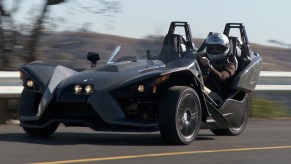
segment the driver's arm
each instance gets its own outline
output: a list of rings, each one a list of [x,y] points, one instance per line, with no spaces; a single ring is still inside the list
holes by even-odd
[[[209,76],[211,76],[215,79],[217,80],[224,81],[228,79],[232,76],[234,75],[236,69],[234,64],[232,63],[230,63],[224,67],[221,71],[219,71],[213,67],[211,67],[213,66],[209,67]]]

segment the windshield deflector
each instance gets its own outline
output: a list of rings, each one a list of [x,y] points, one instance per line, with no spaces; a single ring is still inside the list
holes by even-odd
[[[107,64],[110,63],[112,63],[112,59],[116,56],[121,49],[121,46],[117,46],[114,50],[110,56],[109,60],[108,58]]]

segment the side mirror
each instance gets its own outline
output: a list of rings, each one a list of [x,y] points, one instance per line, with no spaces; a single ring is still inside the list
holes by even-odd
[[[87,60],[91,61],[91,68],[96,67],[96,63],[99,59],[100,61],[100,55],[98,53],[92,52],[88,52],[87,56]]]

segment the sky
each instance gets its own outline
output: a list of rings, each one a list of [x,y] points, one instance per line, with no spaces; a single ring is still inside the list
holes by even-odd
[[[287,44],[291,44],[291,0],[199,0],[111,0],[107,0],[111,2],[118,1],[121,8],[120,12],[110,16],[103,14],[94,14],[83,11],[79,6],[87,7],[98,6],[97,2],[93,0],[66,0],[68,1],[60,5],[50,7],[49,17],[54,18],[61,18],[66,20],[66,22],[58,25],[57,30],[71,30],[77,27],[81,27],[86,23],[90,23],[89,30],[95,32],[137,38],[142,38],[149,35],[164,35],[166,34],[171,21],[186,21],[190,24],[193,37],[200,38],[205,38],[210,31],[215,32],[222,32],[226,23],[232,22],[241,23],[245,25],[248,36],[250,42],[262,44],[269,44],[268,40],[276,40]],[[35,7],[36,13],[42,1],[22,0],[27,3],[23,3],[19,14],[15,16],[18,21],[27,21],[28,16],[35,15],[31,11],[31,7]]]

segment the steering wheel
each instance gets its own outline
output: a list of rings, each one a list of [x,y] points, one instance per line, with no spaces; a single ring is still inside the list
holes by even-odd
[[[201,72],[204,79],[206,79],[208,77],[209,73],[209,67],[208,66],[204,66],[200,63],[200,59],[204,57],[200,55],[203,55],[201,53],[197,53],[197,60],[200,67]]]

